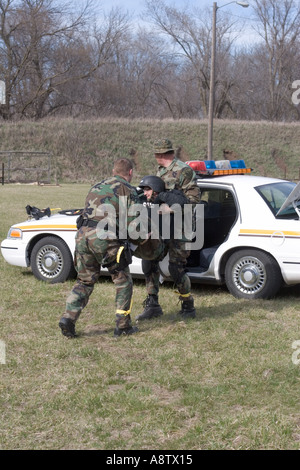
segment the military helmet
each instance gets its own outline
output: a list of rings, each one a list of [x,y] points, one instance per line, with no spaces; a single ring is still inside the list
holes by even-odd
[[[158,193],[165,191],[165,184],[162,178],[159,177],[154,175],[149,175],[144,177],[141,181],[139,185],[140,188],[147,187],[149,187],[154,191]]]

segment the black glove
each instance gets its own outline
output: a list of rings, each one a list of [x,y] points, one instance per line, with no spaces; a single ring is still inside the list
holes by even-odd
[[[79,230],[83,224],[84,218],[82,214],[80,214],[78,218],[77,216],[76,223],[77,229]]]
[[[40,210],[39,208],[33,206],[27,205],[26,207],[26,211],[28,215],[32,216],[36,220],[38,220],[43,217],[46,216],[50,217],[51,215],[51,211],[49,207],[45,209]]]
[[[185,204],[189,204],[189,202],[188,198],[184,195],[183,191],[176,189],[175,189],[168,191],[159,193],[159,194],[154,201],[155,204],[160,204],[165,203],[169,205],[167,206],[171,206],[174,204],[180,204],[178,205],[182,206]]]

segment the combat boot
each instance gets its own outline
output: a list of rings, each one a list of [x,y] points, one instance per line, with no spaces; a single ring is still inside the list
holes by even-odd
[[[69,318],[62,317],[59,323],[59,328],[60,326],[63,335],[69,338],[73,338],[77,336],[75,330],[75,323]]]
[[[135,333],[138,332],[138,328],[134,326],[129,326],[131,327],[123,328],[116,327],[114,331],[114,337],[118,337],[122,335],[130,335]]]
[[[189,297],[183,300],[181,297],[182,304],[181,311],[178,313],[184,318],[195,318],[196,314],[196,312],[194,306],[194,300],[192,296]]]
[[[136,317],[136,321],[144,320],[147,319],[151,319],[163,315],[163,312],[158,302],[158,296],[156,295],[148,295],[148,296],[143,303],[144,309],[144,310],[141,314]]]
[[[116,317],[116,327],[114,331],[114,337],[118,337],[122,335],[130,335],[135,333],[138,332],[138,328],[132,326],[130,314],[125,315],[123,314],[118,314],[117,312]]]

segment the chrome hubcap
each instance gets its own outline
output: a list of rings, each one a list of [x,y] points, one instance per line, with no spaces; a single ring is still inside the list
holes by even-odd
[[[260,291],[265,285],[266,281],[266,273],[265,268],[261,261],[254,257],[249,256],[241,258],[233,267],[233,280],[235,285],[241,292],[246,293],[256,293]]]
[[[37,256],[37,266],[40,273],[45,277],[52,279],[56,277],[60,274],[63,267],[63,258],[62,254],[59,249],[55,246],[51,245],[45,245],[38,251]]]

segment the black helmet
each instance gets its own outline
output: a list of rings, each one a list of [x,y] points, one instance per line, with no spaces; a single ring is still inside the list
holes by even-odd
[[[149,175],[144,177],[141,181],[139,185],[140,188],[147,187],[149,187],[154,191],[158,193],[166,191],[165,190],[165,184],[162,178],[153,175]]]

